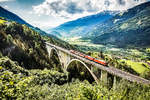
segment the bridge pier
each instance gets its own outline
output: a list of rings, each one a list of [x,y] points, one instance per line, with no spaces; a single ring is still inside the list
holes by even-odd
[[[100,81],[101,78],[101,70],[97,68],[92,65],[89,65],[91,70]]]
[[[61,62],[64,69],[67,69],[67,66],[71,59],[71,56],[64,52],[60,51],[58,51],[60,58],[60,62]]]
[[[113,83],[113,89],[116,89],[117,85],[117,78],[118,77],[114,76]]]
[[[101,79],[99,80],[101,80],[103,84],[107,84],[108,83],[107,80],[108,82],[107,76],[108,78],[108,73],[105,71],[101,70]]]
[[[47,51],[50,58],[51,56],[51,52],[52,48],[50,46],[46,45]]]
[[[118,84],[119,84],[120,80],[120,77],[114,76],[113,83],[113,89],[116,89]]]

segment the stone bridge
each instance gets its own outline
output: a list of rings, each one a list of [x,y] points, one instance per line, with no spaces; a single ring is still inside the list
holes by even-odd
[[[114,86],[116,86],[116,82],[117,78],[122,78],[132,82],[135,82],[145,84],[150,84],[150,81],[135,75],[129,73],[113,67],[107,67],[94,62],[89,60],[85,58],[83,58],[79,56],[72,53],[68,50],[46,42],[45,45],[46,43],[47,50],[49,54],[50,58],[53,55],[54,51],[56,52],[59,58],[61,65],[65,71],[66,70],[68,69],[70,64],[74,62],[76,62],[82,64],[84,67],[91,75],[96,82],[97,83],[99,83],[101,81],[106,84],[109,83],[108,78],[108,76],[112,75],[111,76],[113,82],[111,84]],[[95,68],[99,70],[97,70],[95,72]]]

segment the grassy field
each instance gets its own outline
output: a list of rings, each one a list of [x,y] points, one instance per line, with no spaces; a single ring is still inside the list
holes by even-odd
[[[138,73],[141,74],[145,72],[150,70],[150,66],[147,64],[143,62],[136,62],[129,60],[119,60],[122,61],[126,61],[124,62],[128,65],[134,70]]]
[[[7,21],[0,19],[0,24],[5,23]]]
[[[96,48],[99,47],[104,47],[104,45],[96,44],[91,43],[91,41],[89,40],[83,40],[78,37],[74,37],[70,38],[66,38],[62,40],[66,40],[64,41],[68,42],[73,45],[77,45],[88,46],[92,46]]]

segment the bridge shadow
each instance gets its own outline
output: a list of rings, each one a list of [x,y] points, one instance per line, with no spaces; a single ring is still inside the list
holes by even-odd
[[[69,82],[71,82],[73,78],[76,78],[80,80],[81,81],[87,80],[91,83],[95,81],[93,77],[89,71],[85,66],[86,65],[78,61],[74,60],[71,62],[70,62],[67,68],[67,70],[69,74],[68,73]]]

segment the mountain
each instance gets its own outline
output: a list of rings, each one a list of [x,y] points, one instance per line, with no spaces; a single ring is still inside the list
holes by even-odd
[[[150,44],[150,38],[149,40],[150,32],[150,2],[146,2],[148,3],[144,3],[128,10],[126,12],[120,13],[116,15],[112,18],[106,21],[104,25],[100,24],[93,32],[90,33],[95,34],[93,38],[92,36],[92,42],[98,44],[110,44],[115,45],[120,47],[133,46],[149,46]]]
[[[42,35],[46,35],[46,33],[37,27],[35,27],[31,25],[25,21],[17,15],[5,9],[0,6],[0,17],[5,18],[9,21],[14,21],[21,24],[24,24],[36,31],[37,31]]]
[[[70,21],[63,24],[55,28],[48,30],[48,33],[52,34],[59,37],[70,37],[79,36],[83,36],[88,35],[87,33],[91,30],[95,28],[96,25],[103,22],[108,19],[113,17],[117,12],[105,11],[100,13],[99,13],[95,15],[92,15],[77,19],[77,20]]]
[[[0,6],[0,17],[3,17],[7,19],[8,20],[17,22],[21,24],[25,24],[30,27],[34,27],[33,26],[29,24],[25,21],[15,14],[5,9]]]

